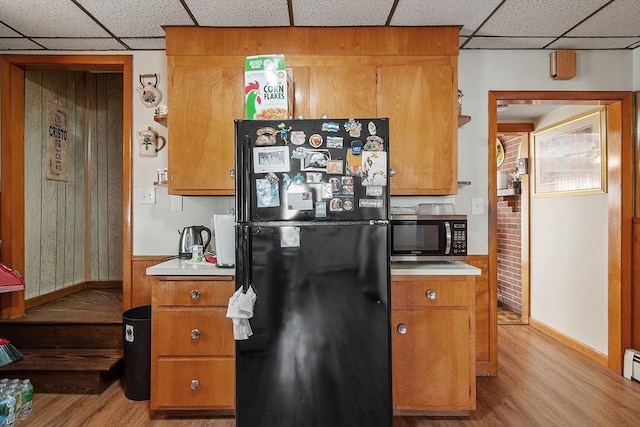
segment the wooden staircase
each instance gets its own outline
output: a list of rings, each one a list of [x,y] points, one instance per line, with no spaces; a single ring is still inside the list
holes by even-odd
[[[99,394],[122,375],[123,363],[123,350],[121,304],[121,291],[117,289],[87,289],[28,310],[22,318],[7,320],[0,320],[0,337],[8,339],[24,356],[22,360],[0,368],[0,378],[30,378],[37,393]]]

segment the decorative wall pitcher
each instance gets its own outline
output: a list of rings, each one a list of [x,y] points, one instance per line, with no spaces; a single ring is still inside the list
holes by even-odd
[[[153,107],[157,106],[160,102],[162,98],[162,94],[157,87],[158,81],[158,74],[140,74],[140,83],[142,87],[136,89],[140,95],[141,101],[146,107]],[[152,85],[151,81],[144,82],[144,80],[149,78],[153,78],[156,80]]]
[[[140,155],[142,156],[157,157],[157,152],[164,148],[166,144],[166,140],[163,136],[159,135],[149,127],[143,132],[137,131],[139,142],[139,147]]]

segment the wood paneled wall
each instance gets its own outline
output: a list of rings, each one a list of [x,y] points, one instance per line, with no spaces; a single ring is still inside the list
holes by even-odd
[[[86,281],[111,281],[122,280],[122,130],[122,78],[120,74],[97,74],[81,72],[42,70],[26,71],[25,91],[25,280],[27,285],[25,297],[29,299]],[[47,181],[45,171],[45,150],[48,125],[47,120],[48,101],[57,102],[67,110],[69,181]]]

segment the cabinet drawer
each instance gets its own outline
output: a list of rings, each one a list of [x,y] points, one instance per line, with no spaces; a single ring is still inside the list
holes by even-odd
[[[178,309],[159,309],[154,312],[153,326],[159,329],[152,335],[158,339],[156,345],[158,356],[176,355],[226,355],[233,356],[235,352],[235,342],[233,338],[233,328],[231,319],[226,318],[226,308],[210,308],[196,310]]]
[[[448,281],[414,281],[400,282],[394,281],[391,288],[392,300],[391,305],[393,309],[409,309],[413,308],[417,309],[435,307],[459,306],[464,307],[469,306],[471,297],[474,296],[473,280],[460,279]]]
[[[160,409],[164,407],[174,409],[232,409],[235,404],[235,360],[231,358],[167,359],[160,358],[157,365],[157,375],[154,382],[154,398],[151,406]]]
[[[169,305],[192,306],[196,307],[201,306],[222,306],[226,307],[229,299],[234,293],[234,280],[186,280],[188,281],[159,280],[157,285],[156,300],[153,302],[157,305]]]

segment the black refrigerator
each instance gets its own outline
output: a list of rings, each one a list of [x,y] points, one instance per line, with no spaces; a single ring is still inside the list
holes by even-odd
[[[347,426],[390,427],[392,423],[390,317],[388,118],[354,119],[270,120],[239,120],[235,122],[236,142],[236,283],[246,291],[250,285],[257,295],[250,324],[253,334],[248,339],[236,341],[236,426],[241,427],[331,427]]]

